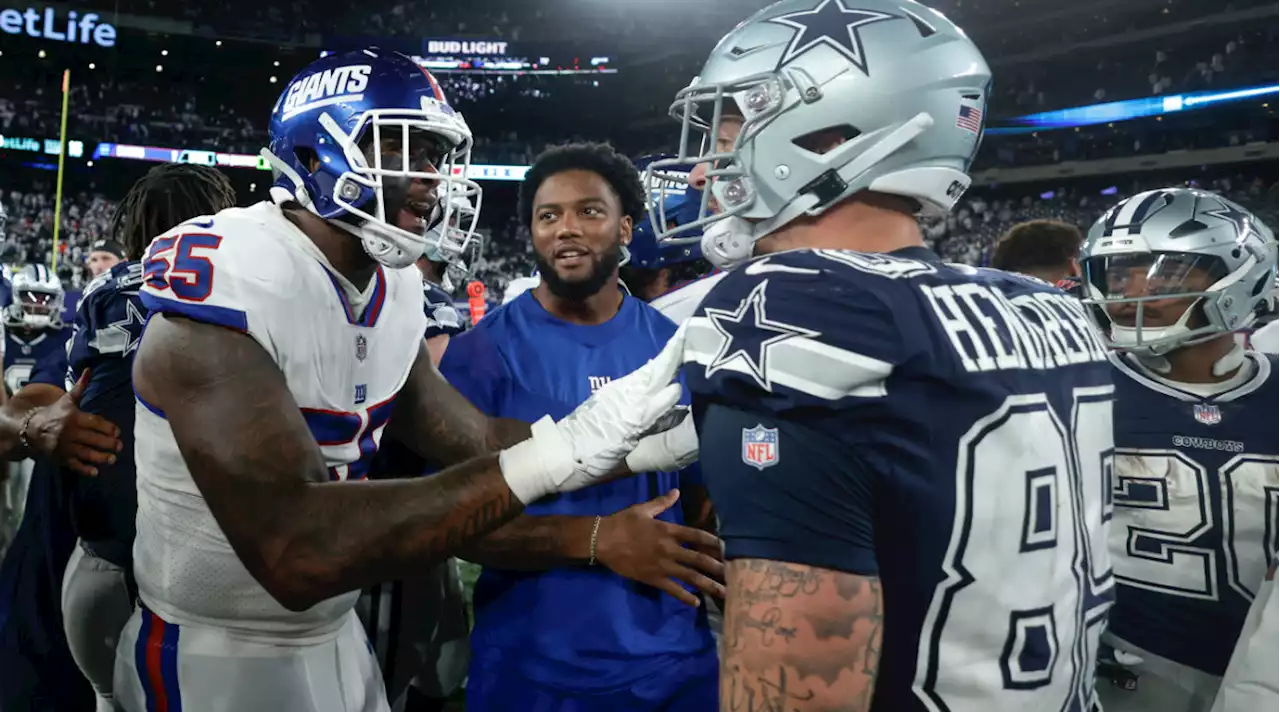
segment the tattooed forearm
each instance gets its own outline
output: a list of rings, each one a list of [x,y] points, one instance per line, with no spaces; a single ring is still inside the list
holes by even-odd
[[[484,566],[521,571],[539,571],[557,567],[584,564],[589,561],[591,535],[595,517],[547,516],[526,516],[517,518],[489,534],[462,547],[456,554],[459,558]]]
[[[515,518],[524,508],[505,484],[494,455],[447,469],[431,478],[361,483],[336,483],[310,486],[287,534],[287,543],[280,555],[289,562],[289,574],[298,582],[298,595],[314,597],[314,602],[354,589],[426,571],[437,562],[464,549],[469,544]]]
[[[377,482],[331,482],[330,470],[279,368],[253,338],[225,329],[156,314],[135,358],[134,384],[140,396],[163,410],[197,488],[246,569],[284,606],[300,611],[326,598],[374,584],[420,574],[467,543],[517,516],[524,508],[508,488],[495,454],[479,458],[445,470],[433,478]]]
[[[387,433],[436,465],[443,466],[455,464],[509,447],[528,438],[530,434],[529,425],[519,421],[487,417],[443,378],[432,362],[425,343],[397,402]]]
[[[879,580],[814,567],[755,559],[731,561],[728,567],[728,588],[721,670],[721,709],[736,712],[865,712],[870,709],[878,667],[882,633],[882,598]]]

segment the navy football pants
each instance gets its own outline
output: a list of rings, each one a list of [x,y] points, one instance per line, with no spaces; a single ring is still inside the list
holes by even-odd
[[[76,539],[71,522],[67,482],[53,465],[37,463],[28,492],[23,520],[0,567],[0,712],[75,712],[94,709],[96,696],[74,662],[66,641],[61,614],[61,582],[66,565],[76,545]]]

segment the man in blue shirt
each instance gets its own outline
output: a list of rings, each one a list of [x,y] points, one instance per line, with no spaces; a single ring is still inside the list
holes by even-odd
[[[475,623],[467,698],[469,712],[523,709],[625,712],[657,710],[701,712],[718,708],[717,655],[696,590],[720,596],[719,542],[709,531],[712,518],[699,475],[684,472],[654,472],[534,502],[522,517],[459,554],[485,567],[474,592]],[[607,146],[574,144],[549,150],[534,163],[521,188],[521,214],[531,234],[542,282],[453,339],[439,367],[452,384],[486,414],[528,421],[569,413],[604,384],[629,372],[657,354],[677,329],[669,319],[618,289],[617,273],[621,252],[644,208],[643,192],[632,164]]]

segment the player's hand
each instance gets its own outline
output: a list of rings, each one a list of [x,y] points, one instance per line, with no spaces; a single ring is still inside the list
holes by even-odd
[[[686,582],[707,595],[717,598],[724,597],[724,565],[722,559],[705,552],[721,552],[720,540],[709,532],[660,520],[658,515],[675,505],[679,498],[679,490],[673,490],[661,497],[633,506],[602,519],[597,537],[596,560],[621,576],[663,590],[684,603],[697,608],[701,602],[700,598],[680,585],[677,581]]]
[[[671,471],[683,469],[697,460],[699,452],[699,443],[692,419],[686,409],[674,411],[684,415],[674,427],[642,438],[625,460],[628,469],[632,472]]]
[[[681,386],[673,381],[683,356],[683,333],[682,329],[658,356],[632,374],[607,384],[565,418],[555,422],[546,417],[531,426],[531,438],[500,453],[500,464],[504,477],[515,495],[526,504],[551,493],[570,491],[600,482],[616,474],[626,457],[643,437],[663,426],[672,427],[676,421],[666,417],[680,399]]]
[[[81,412],[79,405],[91,373],[87,368],[70,391],[51,405],[39,408],[27,426],[27,436],[36,454],[51,456],[58,462],[83,475],[94,476],[98,474],[97,466],[113,463],[122,447],[117,426],[102,418]]]

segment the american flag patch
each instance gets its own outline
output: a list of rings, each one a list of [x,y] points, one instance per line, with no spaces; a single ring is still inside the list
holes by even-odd
[[[982,110],[976,107],[962,104],[959,110],[956,126],[976,134],[981,132],[983,114]]]

